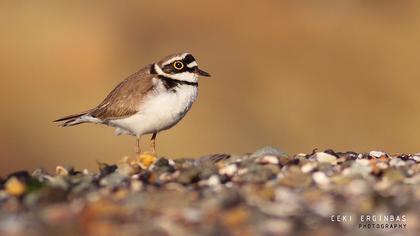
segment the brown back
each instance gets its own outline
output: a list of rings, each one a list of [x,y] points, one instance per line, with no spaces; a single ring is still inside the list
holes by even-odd
[[[104,121],[124,118],[133,115],[138,112],[138,108],[147,92],[153,88],[152,80],[153,76],[150,72],[151,65],[149,65],[144,68],[133,74],[116,86],[100,104],[95,108],[89,111],[88,114],[92,116],[100,119]]]

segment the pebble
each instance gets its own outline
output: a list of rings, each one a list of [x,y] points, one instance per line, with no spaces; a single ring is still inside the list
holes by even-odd
[[[280,150],[273,147],[271,147],[267,146],[269,147],[264,147],[255,151],[256,152],[252,153],[251,157],[255,157],[270,156],[280,157],[281,156],[285,156],[285,153],[281,151]]]
[[[369,176],[372,170],[372,166],[370,164],[369,160],[365,159],[357,159],[351,166],[348,172],[346,172],[346,175],[353,175],[351,176],[361,175],[361,176],[365,177]]]
[[[236,165],[237,164],[232,164],[228,165],[220,169],[219,172],[222,175],[226,175],[230,177],[231,177],[236,173],[238,169]]]
[[[69,171],[64,167],[60,166],[57,166],[56,169],[56,174],[60,176],[67,176],[69,175]]]
[[[369,155],[376,158],[387,157],[387,154],[381,151],[371,151],[370,150]]]
[[[399,158],[392,158],[389,163],[391,165],[389,166],[397,167],[401,167],[406,165],[406,162]]]
[[[212,175],[208,180],[207,182],[210,187],[216,187],[221,185],[220,178],[219,179],[218,175]]]
[[[5,184],[5,189],[8,194],[15,196],[19,196],[23,194],[27,189],[26,185],[19,180],[19,179],[15,177],[10,177]]]
[[[318,162],[325,163],[327,163],[332,164],[336,162],[337,159],[338,158],[330,154],[323,152],[317,152],[315,155],[316,158]]]
[[[312,177],[315,182],[316,183],[320,185],[325,186],[329,184],[330,183],[330,179],[326,176],[324,172],[321,172],[319,171],[314,173],[313,172]]]
[[[309,162],[305,164],[301,167],[301,171],[304,173],[308,173],[312,171],[317,167],[317,163],[315,162]]]
[[[256,159],[256,163],[261,164],[279,164],[279,159],[276,157],[278,156],[266,155],[265,156],[259,157]]]
[[[143,153],[139,155],[138,159],[138,163],[143,169],[147,169],[148,168],[156,161],[157,161],[157,157],[154,155],[147,153]]]

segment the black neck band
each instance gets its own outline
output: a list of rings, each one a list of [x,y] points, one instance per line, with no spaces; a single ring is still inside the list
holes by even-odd
[[[172,84],[174,83],[178,85],[179,84],[189,85],[192,86],[198,86],[198,83],[196,82],[192,82],[179,80],[170,78],[162,75],[158,75],[158,78],[162,80],[167,83]]]
[[[155,64],[152,64],[150,67],[150,72],[149,70],[150,74],[157,74],[157,73],[155,69]]]

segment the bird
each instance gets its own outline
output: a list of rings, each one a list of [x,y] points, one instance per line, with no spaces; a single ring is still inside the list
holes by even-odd
[[[199,76],[210,77],[209,73],[199,68],[196,60],[191,53],[175,53],[167,56],[157,62],[145,66],[118,84],[106,97],[101,103],[94,108],[55,120],[62,127],[68,127],[86,123],[101,124],[115,128],[115,135],[131,135],[136,137],[137,144],[136,153],[141,154],[140,139],[142,135],[152,134],[150,141],[151,154],[156,156],[156,148],[155,141],[158,133],[165,130],[169,129],[178,123],[187,113],[198,96],[198,80]]]

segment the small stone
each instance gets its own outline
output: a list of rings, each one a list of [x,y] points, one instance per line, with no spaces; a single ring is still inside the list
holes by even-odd
[[[116,171],[118,167],[119,166],[112,164],[114,165],[110,165],[105,163],[97,162],[100,173],[100,176],[103,177],[108,175]]]
[[[392,158],[389,163],[391,165],[389,166],[397,167],[401,167],[406,165],[405,161],[401,160],[403,159],[397,158]]]
[[[349,160],[354,160],[358,158],[359,154],[356,153],[351,151],[346,151],[348,152],[339,153],[337,154],[341,157],[342,157],[346,158],[344,159],[348,161]]]
[[[226,175],[230,177],[231,177],[236,173],[238,169],[236,165],[237,164],[232,164],[228,165],[220,169],[219,172],[222,175]]]
[[[27,188],[25,184],[20,181],[19,180],[17,177],[10,177],[5,184],[5,189],[8,194],[15,196],[19,196],[23,194],[25,192]]]
[[[179,183],[184,184],[188,184],[198,182],[200,179],[200,169],[197,167],[190,167],[190,168],[183,170],[176,179]]]
[[[320,162],[328,163],[332,164],[336,162],[337,158],[334,156],[330,154],[323,152],[318,152],[314,155],[316,155],[316,159]]]
[[[324,150],[324,154],[325,153],[335,156],[337,158],[339,158],[339,156],[335,151],[331,149],[326,149],[328,150]]]
[[[368,153],[370,154],[369,155],[376,158],[387,157],[387,154],[381,151],[372,151]]]
[[[221,182],[219,177],[217,176],[219,175],[213,175],[208,179],[207,184],[211,187],[217,187],[221,185]]]
[[[163,172],[168,172],[172,173],[175,171],[174,162],[165,158],[159,158],[150,168],[151,170],[156,171],[160,173]]]
[[[419,163],[420,161],[420,156],[419,155],[416,155],[412,156],[412,159],[417,163]]]
[[[264,147],[260,149],[251,154],[251,158],[253,158],[265,156],[277,156],[275,157],[285,156],[285,153],[281,151],[280,150],[273,147],[271,147],[267,146],[269,147]]]
[[[69,174],[69,169],[68,171],[65,167],[61,166],[57,166],[56,169],[56,174],[60,176],[68,176]]]
[[[330,182],[329,178],[326,176],[324,172],[316,171],[318,172],[313,173],[312,177],[315,182],[319,185],[321,185],[325,186],[329,184]]]
[[[308,173],[315,169],[317,167],[317,163],[315,162],[309,162],[305,164],[301,167],[301,171],[304,173]]]
[[[261,164],[279,164],[279,159],[275,156],[270,155],[266,155],[264,156],[259,157],[256,159],[256,163]]]
[[[146,169],[150,167],[157,159],[157,157],[156,156],[149,153],[143,153],[139,155],[138,160],[138,164],[144,169]]]
[[[40,181],[42,181],[50,179],[51,177],[44,169],[40,168],[36,169],[32,172],[32,177],[38,179]]]
[[[154,164],[154,166],[161,167],[171,166],[170,165],[169,160],[165,158],[159,158]]]
[[[370,165],[370,161],[367,159],[358,159],[351,165],[350,170],[351,171],[344,173],[351,176],[358,175],[360,175],[364,177],[368,176],[372,170],[372,166]]]

